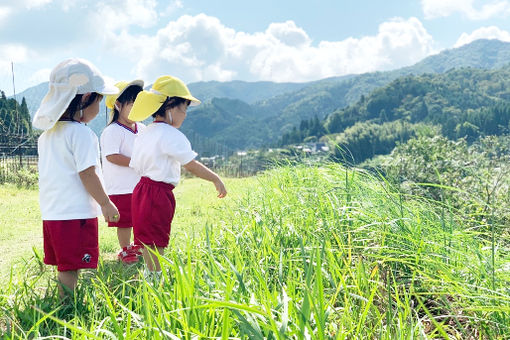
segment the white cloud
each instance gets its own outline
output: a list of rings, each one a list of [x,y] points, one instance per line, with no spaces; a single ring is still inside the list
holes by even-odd
[[[137,60],[136,76],[152,80],[163,74],[172,74],[182,78],[185,82],[207,80],[225,80],[241,79],[245,80],[306,81],[341,75],[391,69],[412,64],[437,51],[433,47],[434,41],[417,18],[406,19],[396,18],[381,24],[377,35],[358,38],[350,38],[337,42],[322,41],[314,45],[304,30],[291,21],[270,24],[264,32],[248,33],[236,31],[223,25],[217,18],[201,14],[196,16],[182,16],[178,20],[170,22],[151,37],[134,36],[124,32],[118,35],[110,35],[108,44],[113,50],[120,50],[125,56],[130,55],[132,60]]]
[[[482,27],[472,32],[471,34],[463,33],[461,35],[457,41],[454,46],[455,48],[472,42],[479,39],[496,39],[507,42],[510,42],[510,32],[503,30],[495,26],[490,26],[488,27]]]
[[[42,7],[53,2],[53,0],[24,0],[26,8],[30,9],[33,8],[37,8]]]
[[[173,14],[178,10],[184,7],[182,1],[180,0],[173,0],[165,9],[161,14],[161,16],[168,16]]]
[[[49,81],[50,75],[52,69],[48,68],[43,68],[33,73],[28,80],[28,83],[33,84],[38,84]]]
[[[472,20],[484,20],[496,17],[505,17],[510,15],[510,1],[506,0],[494,0],[484,4],[480,9],[475,9],[474,0],[422,0],[421,2],[423,11],[425,15],[425,18],[430,19],[440,17],[447,17],[458,12]]]
[[[92,21],[97,31],[106,31],[108,32],[120,29],[127,29],[131,26],[134,25],[146,28],[156,24],[158,15],[155,9],[157,4],[156,0],[114,0],[116,1],[98,2],[96,11],[92,15]]]
[[[96,63],[103,71],[125,79],[143,78],[148,84],[161,75],[170,74],[182,78],[185,82],[215,80],[225,81],[237,79],[252,81],[262,80],[299,82],[315,80],[333,76],[398,68],[412,64],[435,52],[433,40],[417,18],[394,18],[380,25],[377,32],[370,36],[352,37],[339,41],[312,41],[305,30],[293,21],[270,23],[265,30],[251,33],[238,31],[224,25],[218,18],[202,14],[193,16],[185,15],[167,23],[156,31],[154,25],[160,25],[164,17],[155,0],[107,0],[92,3],[75,0],[53,0],[54,4],[47,9],[61,14],[64,6],[69,6],[70,12],[62,16],[67,29],[62,35],[40,44],[60,23],[34,37],[30,35],[19,40],[27,44],[23,45],[0,41],[0,47],[9,46],[8,50],[0,52],[0,68],[17,54],[16,63],[27,70],[23,78],[28,82],[31,75],[37,73],[30,82],[38,77],[45,78],[44,70],[36,71],[54,64],[64,57],[79,55]],[[182,6],[181,0],[175,0],[175,6]],[[21,46],[31,46],[30,50]]]
[[[304,30],[296,26],[296,24],[292,21],[287,21],[284,23],[272,23],[266,31],[267,34],[275,38],[282,43],[289,46],[294,46],[296,47],[308,45],[310,44],[310,39]]]
[[[28,61],[29,57],[29,50],[24,46],[17,44],[4,44],[0,46],[0,75],[4,77],[11,74],[11,63],[23,63]]]
[[[0,46],[0,61],[19,62],[24,62],[28,60],[29,52],[28,48],[22,45],[16,44],[5,44]]]
[[[0,25],[1,25],[3,20],[8,17],[11,12],[11,9],[8,7],[0,7]]]
[[[52,3],[55,0],[3,0],[2,2],[4,6],[8,7],[12,9],[29,9],[40,8]]]

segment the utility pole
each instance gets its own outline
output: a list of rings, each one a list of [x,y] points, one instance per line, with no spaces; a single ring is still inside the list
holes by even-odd
[[[11,71],[12,75],[13,91],[13,95],[15,102],[15,107],[16,115],[15,120],[17,127],[16,131],[14,132],[16,136],[19,132],[19,128],[20,126],[19,121],[19,117],[17,101],[16,94],[15,86],[15,82],[14,71],[13,63],[11,60]]]

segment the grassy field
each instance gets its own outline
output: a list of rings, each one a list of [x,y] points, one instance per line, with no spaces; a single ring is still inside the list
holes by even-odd
[[[4,277],[0,293],[0,332],[7,338],[34,338],[52,335],[65,338],[154,339],[238,338],[261,339],[374,339],[454,338],[461,339],[510,339],[510,242],[491,233],[491,225],[462,220],[452,208],[419,198],[400,195],[383,181],[365,173],[344,169],[336,164],[320,167],[281,168],[253,178],[228,181],[229,198],[216,200],[212,184],[188,179],[177,190],[178,207],[171,245],[162,260],[164,281],[148,282],[140,278],[137,265],[127,268],[115,262],[116,242],[114,232],[101,225],[101,248],[104,258],[97,271],[84,272],[74,303],[62,305],[57,298],[53,271],[30,254],[31,245],[41,246],[36,191],[1,187],[1,234],[2,272],[5,265],[16,263],[13,273]],[[13,223],[19,225],[16,231],[7,230]]]
[[[22,267],[27,261],[31,259],[35,248],[38,252],[42,253],[42,224],[38,202],[38,189],[22,189],[10,184],[0,185],[0,254],[4,254],[0,258],[0,279],[4,279],[9,273],[11,268]],[[225,200],[216,199],[214,186],[207,182],[194,178],[190,178],[182,181],[175,191],[178,206],[172,232],[172,241],[175,246],[185,246],[185,240],[188,236],[193,238],[203,233],[206,222],[213,219],[216,209],[229,201],[234,200],[243,191],[239,186],[240,179],[229,179],[227,183],[232,191]],[[102,258],[113,260],[119,250],[115,228],[108,228],[104,220],[99,219],[99,241]]]

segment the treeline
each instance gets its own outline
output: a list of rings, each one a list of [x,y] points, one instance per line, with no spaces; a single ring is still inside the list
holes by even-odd
[[[285,146],[291,144],[295,144],[299,143],[303,141],[315,141],[327,133],[323,125],[317,116],[314,116],[314,118],[307,120],[302,120],[300,124],[299,128],[293,127],[292,131],[289,132],[282,135],[281,140],[280,138],[279,146]]]
[[[482,136],[507,134],[510,130],[510,66],[496,70],[485,70],[466,68],[450,71],[444,74],[427,74],[419,76],[408,76],[397,79],[386,86],[378,89],[367,96],[361,96],[360,100],[355,104],[333,112],[320,122],[314,121],[312,130],[310,120],[302,120],[300,124],[281,137],[278,145],[283,146],[321,138],[337,142],[356,156],[356,161],[360,162],[377,154],[389,153],[397,142],[403,142],[413,136],[417,128],[423,128],[423,124],[440,126],[442,134],[451,139],[465,138],[470,143]]]
[[[20,105],[15,99],[8,99],[3,91],[0,91],[0,143],[7,143],[13,140],[18,140],[21,138],[30,137],[32,134],[31,119],[25,98],[23,98]]]

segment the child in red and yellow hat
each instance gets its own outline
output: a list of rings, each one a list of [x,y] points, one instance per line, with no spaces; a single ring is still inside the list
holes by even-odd
[[[152,115],[154,121],[136,138],[130,165],[142,178],[133,191],[132,213],[133,219],[135,244],[144,245],[161,254],[168,245],[171,226],[175,210],[175,198],[172,191],[179,182],[181,166],[196,176],[209,181],[215,185],[219,198],[225,197],[227,192],[223,182],[218,175],[199,162],[194,159],[198,155],[192,150],[190,142],[183,133],[178,130],[186,117],[188,105],[197,105],[201,102],[192,96],[185,84],[180,79],[170,76],[163,76],[158,78],[149,91],[139,92],[128,118],[134,121],[143,121]],[[147,267],[146,274],[156,273],[156,277],[160,275],[161,269],[157,256],[144,248],[143,255]]]

